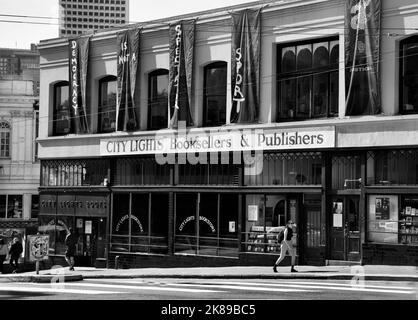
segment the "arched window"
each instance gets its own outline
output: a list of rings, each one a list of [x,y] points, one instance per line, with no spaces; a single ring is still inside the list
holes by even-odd
[[[226,104],[227,82],[227,62],[215,62],[206,66],[204,70],[204,115],[203,120],[204,126],[213,126],[224,125],[226,122]]]
[[[114,76],[106,76],[99,81],[99,97],[98,120],[98,132],[103,133],[114,132],[116,128],[116,108],[117,82],[117,78]]]
[[[0,157],[3,158],[9,158],[10,156],[10,138],[11,128],[9,123],[1,120],[0,125]]]
[[[71,116],[69,102],[69,83],[65,80],[54,85],[54,99],[53,122],[53,133],[55,136],[64,135],[72,133],[71,128]]]
[[[278,117],[278,121],[286,121],[306,119],[317,117],[329,117],[338,115],[338,60],[339,56],[338,39],[334,38],[288,44],[284,46],[278,45],[278,77],[277,75],[279,97],[278,102],[279,108]]]
[[[169,72],[165,69],[160,69],[150,73],[148,79],[148,98],[148,130],[156,130],[166,128],[168,127],[168,78]]]
[[[417,113],[418,111],[418,35],[416,35],[403,40],[400,44],[400,113],[404,114]]]

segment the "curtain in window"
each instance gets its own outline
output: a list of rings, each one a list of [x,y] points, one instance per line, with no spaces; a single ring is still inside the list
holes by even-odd
[[[232,13],[232,74],[232,90],[233,96],[231,116],[231,123],[247,123],[256,122],[258,118],[259,102],[259,79],[260,61],[261,9],[255,10],[247,9],[238,12]]]
[[[195,20],[186,20],[170,25],[169,32],[170,61],[169,78],[169,97],[170,123],[170,128],[178,128],[178,121],[185,121],[187,126],[193,126],[193,121],[190,110],[192,93],[193,67],[195,36]]]
[[[118,48],[117,77],[118,93],[117,100],[117,131],[133,131],[138,129],[138,119],[135,108],[135,98],[136,80],[139,67],[139,49],[140,29],[132,29],[119,33],[118,32],[117,41]]]
[[[346,116],[379,114],[381,110],[379,72],[380,36],[381,14],[381,0],[351,0],[347,1],[345,27],[348,33],[345,46],[346,54],[346,90],[347,94],[346,101]]]

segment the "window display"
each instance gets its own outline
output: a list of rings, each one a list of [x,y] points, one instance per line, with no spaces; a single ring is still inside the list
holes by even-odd
[[[378,195],[374,196],[369,196],[369,221],[368,238],[370,242],[385,243],[394,243],[412,245],[418,245],[418,195],[403,195],[381,196]]]
[[[246,252],[261,252],[265,253],[280,252],[280,245],[277,241],[278,234],[285,227],[287,220],[292,219],[297,225],[298,213],[298,200],[290,198],[285,195],[246,195],[246,202],[247,213],[246,218],[246,229],[244,243]],[[297,227],[294,230],[294,236],[292,239],[293,244],[297,249]]]
[[[418,245],[418,196],[402,196],[402,206],[400,214],[399,225],[399,242],[402,244],[414,244]]]
[[[398,196],[374,195],[369,197],[369,202],[368,209],[369,207],[368,237],[369,241],[373,242],[388,243],[398,243]]]

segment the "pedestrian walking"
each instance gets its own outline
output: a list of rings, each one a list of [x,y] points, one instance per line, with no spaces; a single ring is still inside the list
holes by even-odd
[[[74,271],[74,268],[75,262],[74,258],[76,250],[77,238],[75,234],[73,233],[73,229],[69,227],[68,233],[65,240],[65,244],[67,247],[67,249],[65,253],[65,258],[69,266],[69,270]]]
[[[3,238],[0,238],[0,272],[2,275],[3,271],[3,266],[4,262],[6,259],[8,252],[8,247]]]
[[[285,257],[286,255],[287,250],[291,256],[291,272],[297,272],[297,271],[294,267],[296,258],[295,251],[292,244],[293,231],[293,227],[296,227],[296,223],[295,225],[292,220],[289,220],[284,230],[280,232],[278,241],[281,243],[281,248],[280,255],[273,267],[273,271],[277,274],[277,267],[280,263]]]
[[[13,269],[13,273],[17,273],[19,265],[19,259],[21,255],[23,252],[23,247],[18,238],[16,236],[13,240],[13,242],[9,251],[10,259],[10,264]]]

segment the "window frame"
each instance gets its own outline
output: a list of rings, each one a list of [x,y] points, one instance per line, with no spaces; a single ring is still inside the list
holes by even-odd
[[[228,63],[224,61],[218,61],[209,64],[204,67],[204,71],[203,76],[204,74],[203,91],[203,127],[214,127],[224,125],[226,124],[227,116],[226,117],[227,105],[227,92],[228,74],[227,76],[228,68]],[[208,105],[207,100],[208,96],[207,91],[207,73],[209,70],[216,69],[222,69],[220,68],[225,68],[226,73],[226,77],[225,82],[226,83],[225,90],[225,123],[220,123],[222,122],[208,124]],[[221,97],[221,95],[211,95],[217,97]]]
[[[71,113],[70,106],[68,106],[68,111],[70,119],[70,129],[68,133],[57,133],[58,112],[58,109],[56,104],[57,102],[57,88],[66,87],[68,87],[68,92],[69,96],[67,97],[71,97],[69,92],[70,88],[70,85],[68,81],[61,81],[56,83],[53,86],[53,124],[53,136],[64,136],[68,134],[74,133],[71,124]]]
[[[118,94],[117,91],[117,77],[112,75],[109,75],[104,77],[99,80],[99,87],[98,112],[98,116],[97,121],[98,119],[98,125],[97,132],[100,133],[108,133],[115,132],[116,130],[116,118],[117,100],[117,96],[116,99],[114,108],[115,116],[115,128],[112,130],[103,130],[102,127],[102,107],[103,109],[102,102],[102,87],[103,83],[108,82],[115,82],[116,86],[116,95]],[[110,110],[109,113],[111,112]]]
[[[331,50],[329,50],[329,62],[327,66],[313,67],[314,57],[314,50],[311,51],[312,55],[312,68],[301,70],[297,70],[297,47],[310,45],[313,50],[315,44],[338,42],[338,47],[340,51],[341,49],[338,35],[333,35],[322,38],[317,38],[306,40],[277,44],[276,63],[276,99],[277,107],[276,122],[282,122],[301,121],[319,118],[331,118],[338,117],[338,104],[336,107],[336,112],[332,112],[331,105],[331,75],[335,72],[340,73],[339,64],[335,69],[335,65],[331,63]],[[282,94],[281,81],[288,79],[295,79],[309,76],[311,92],[309,114],[308,116],[304,117],[296,115],[296,108],[293,117],[285,117],[281,118],[282,103],[281,102]],[[326,114],[315,115],[313,111],[314,105],[314,85],[313,76],[316,74],[328,74],[328,102]],[[289,47],[295,47],[295,70],[290,72],[282,73],[282,50]],[[297,97],[297,83],[295,86],[295,100]],[[340,94],[339,90],[339,86],[337,86],[338,95]]]
[[[413,114],[417,114],[418,112],[418,106],[416,109],[410,110],[405,110],[404,97],[404,50],[404,45],[416,43],[418,47],[418,34],[416,34],[408,37],[404,39],[399,42],[399,113],[403,115]],[[418,56],[416,58],[418,61]],[[416,71],[417,73],[418,75],[418,71]],[[418,104],[418,100],[417,98],[417,102]]]
[[[169,116],[168,111],[168,102],[169,97],[167,95],[166,115],[166,125],[163,127],[153,126],[152,123],[152,117],[151,108],[153,103],[159,103],[159,99],[153,99],[151,82],[153,77],[166,76],[167,76],[168,81],[169,74],[169,70],[165,69],[158,69],[153,71],[148,74],[148,107],[147,105],[148,113],[148,121],[147,126],[148,130],[156,130],[169,128],[168,127]],[[167,89],[167,93],[168,95],[168,87]]]
[[[11,157],[11,140],[12,130],[11,126],[9,122],[2,120],[4,121],[0,121],[0,159],[10,159]],[[6,142],[5,147],[7,147],[7,149],[5,149],[5,153],[4,155],[2,150],[3,148],[3,135],[5,135],[5,138]],[[7,128],[3,128],[4,125]]]

